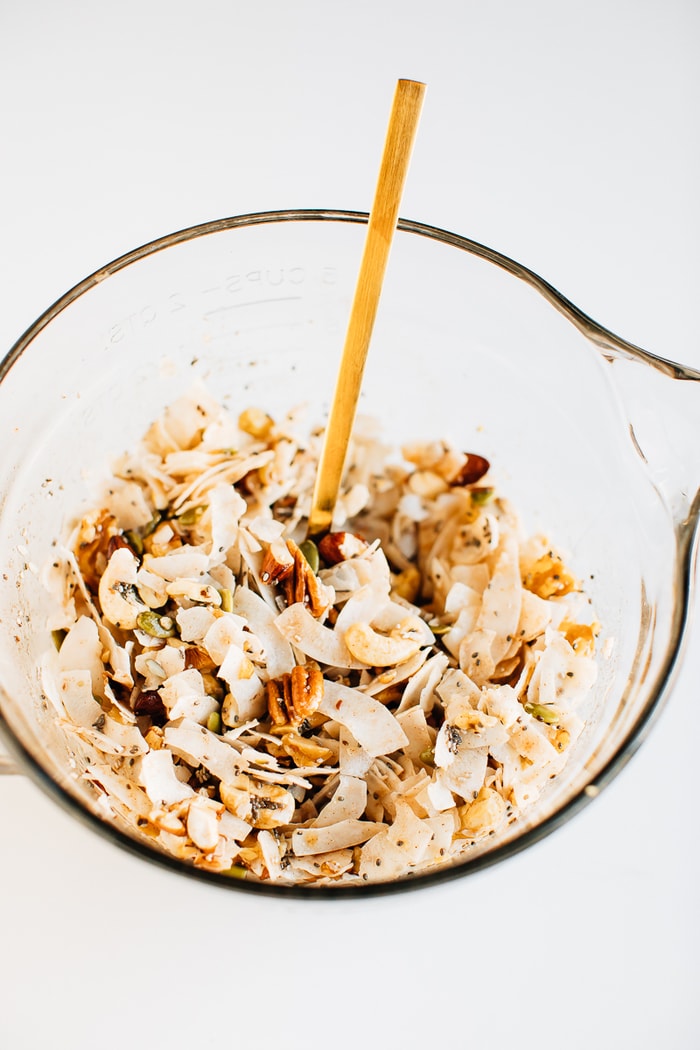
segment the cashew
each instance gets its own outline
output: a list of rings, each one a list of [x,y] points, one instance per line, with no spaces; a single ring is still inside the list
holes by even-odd
[[[194,602],[218,606],[221,606],[221,595],[214,587],[194,580],[178,579],[166,585],[167,594],[173,597],[184,597]]]
[[[368,623],[357,622],[350,625],[345,632],[344,641],[352,656],[370,666],[394,666],[408,660],[418,652],[421,646],[422,633],[413,622],[413,618],[409,617],[393,628],[389,635],[378,634]]]
[[[148,609],[141,600],[136,589],[138,564],[135,556],[128,547],[120,547],[114,551],[99,582],[99,600],[104,618],[116,627],[127,630],[136,628],[138,615]]]
[[[219,836],[219,815],[223,811],[223,807],[201,797],[197,797],[190,803],[187,815],[187,833],[195,845],[204,852],[211,852],[217,847]]]

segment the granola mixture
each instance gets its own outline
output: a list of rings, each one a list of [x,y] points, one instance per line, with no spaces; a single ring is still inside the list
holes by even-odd
[[[138,448],[122,456],[94,508],[84,515],[46,573],[55,600],[55,651],[46,655],[43,684],[76,755],[76,774],[91,781],[107,816],[119,818],[158,847],[195,865],[234,876],[287,883],[350,883],[394,879],[451,862],[509,825],[562,769],[583,724],[581,709],[595,682],[595,623],[581,587],[545,538],[523,538],[513,509],[492,488],[487,460],[437,441],[406,446],[394,460],[371,427],[357,430],[331,533],[314,543],[304,537],[322,432],[307,433],[297,412],[275,421],[259,409],[247,409],[235,420],[203,389],[175,402],[149,429]]]

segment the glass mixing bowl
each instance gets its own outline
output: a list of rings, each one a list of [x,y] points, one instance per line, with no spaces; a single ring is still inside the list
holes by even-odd
[[[45,710],[38,670],[40,656],[52,643],[46,624],[48,601],[38,571],[51,557],[52,545],[115,456],[132,446],[157,414],[201,377],[214,394],[236,408],[259,405],[274,414],[302,402],[312,405],[311,419],[322,420],[329,406],[364,242],[366,214],[311,210],[239,216],[188,229],[136,249],[87,278],[50,307],[15,344],[0,366],[0,547],[3,569],[0,593],[0,729],[12,758],[58,802],[116,843],[152,861],[211,883],[247,892],[319,895],[375,892],[415,887],[481,869],[513,854],[556,828],[599,793],[639,746],[670,687],[680,654],[688,607],[699,498],[700,373],[646,353],[600,327],[528,269],[466,238],[401,219],[391,254],[367,366],[360,412],[381,419],[384,436],[396,443],[415,438],[444,438],[488,457],[500,488],[518,509],[528,532],[543,530],[568,552],[574,571],[584,578],[602,628],[599,675],[588,724],[565,769],[522,819],[457,865],[393,883],[347,888],[281,887],[204,872],[158,851],[149,839],[105,816],[92,787],[77,776],[65,741]]]

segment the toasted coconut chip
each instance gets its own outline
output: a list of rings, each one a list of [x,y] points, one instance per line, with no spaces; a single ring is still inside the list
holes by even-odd
[[[79,726],[91,726],[105,715],[102,708],[94,697],[92,687],[92,679],[89,671],[83,670],[60,671],[57,677],[58,683],[59,697],[69,719]]]
[[[454,581],[445,597],[444,608],[444,615],[457,617],[463,611],[471,611],[475,626],[476,624],[482,604],[482,595],[464,582]]]
[[[204,427],[219,417],[221,410],[221,406],[198,379],[192,390],[175,401],[165,408],[159,421],[164,435],[169,439],[171,448],[187,449],[198,440]]]
[[[40,569],[40,581],[50,600],[50,609],[46,625],[49,631],[69,629],[77,618],[76,606],[70,581],[73,575],[71,563],[71,555],[62,547],[57,547],[55,556]]]
[[[207,496],[209,506],[211,539],[210,552],[210,563],[224,560],[225,552],[235,544],[238,534],[240,518],[246,513],[247,507],[245,501],[237,491],[230,485],[216,485],[209,492]]]
[[[277,616],[263,599],[248,588],[238,586],[233,596],[233,611],[246,622],[249,629],[258,640],[262,648],[262,657],[265,663],[266,677],[270,679],[278,678],[287,673],[291,673],[295,663],[292,647],[281,635],[276,622]]]
[[[245,642],[245,632],[246,622],[243,616],[227,613],[222,615],[214,616],[211,624],[202,640],[203,647],[215,663],[220,666],[224,661],[231,646],[236,646],[242,650]]]
[[[179,609],[175,618],[178,626],[181,639],[187,642],[203,642],[208,630],[218,622],[212,608],[199,606]]]
[[[128,530],[137,529],[148,524],[153,519],[153,509],[146,500],[144,492],[141,486],[135,482],[113,479],[108,486],[103,494],[103,506],[119,521],[121,529]]]
[[[508,729],[522,717],[523,709],[517,698],[517,692],[513,687],[506,685],[495,685],[484,689],[481,694],[480,705],[496,718]]]
[[[59,667],[63,671],[83,670],[90,674],[93,690],[97,695],[104,696],[105,669],[101,656],[103,649],[97,624],[89,617],[83,615],[79,617],[64,639],[58,656]]]
[[[354,658],[334,629],[326,627],[316,620],[302,603],[296,603],[291,605],[276,617],[275,623],[278,630],[288,642],[312,659],[327,666],[348,669],[359,669],[367,666],[364,662]]]
[[[513,541],[504,544],[496,562],[489,584],[483,593],[483,602],[477,623],[477,630],[493,633],[493,640],[490,647],[490,656],[495,665],[508,652],[512,638],[516,633],[520,619],[522,599],[522,588],[517,547]]]
[[[199,671],[194,668],[190,668],[171,675],[159,689],[159,695],[169,714],[169,718],[173,721],[185,717],[201,724],[205,724],[210,715],[218,709],[218,702],[206,694],[202,677]]]
[[[341,772],[348,776],[362,777],[366,774],[375,758],[357,742],[350,731],[345,727],[341,727],[339,738],[340,745],[338,762]]]
[[[455,798],[450,788],[446,785],[438,774],[437,778],[429,784],[424,795],[422,791],[417,798],[424,804],[429,815],[438,814],[454,809],[456,805]]]
[[[185,579],[198,580],[206,573],[209,563],[209,556],[198,548],[190,546],[183,546],[172,552],[158,557],[147,555],[144,559],[144,567],[150,572],[168,582]]]
[[[293,853],[298,856],[306,856],[320,854],[345,848],[365,842],[383,829],[383,825],[369,821],[346,819],[333,824],[327,827],[316,827],[294,830],[291,837]]]
[[[437,653],[426,661],[420,670],[412,676],[403,693],[397,712],[400,713],[416,705],[421,706],[427,715],[433,708],[436,698],[436,689],[444,674],[449,664],[449,658],[443,653]]]
[[[243,842],[250,834],[250,825],[233,814],[228,811],[224,811],[220,816],[219,821],[219,831],[221,837],[236,843]]]
[[[176,755],[182,758],[195,769],[201,765],[220,780],[231,780],[245,769],[245,764],[237,750],[204,727],[186,718],[181,718],[177,723],[166,725],[164,732],[164,740],[167,747]]]
[[[140,782],[153,804],[159,806],[166,806],[181,802],[193,796],[194,792],[190,786],[179,779],[175,771],[172,753],[168,750],[162,749],[158,751],[150,751],[141,757],[139,771],[139,778]]]
[[[247,474],[266,465],[273,457],[274,453],[265,451],[220,462],[210,467],[193,481],[180,489],[173,501],[173,506],[176,511],[182,508],[186,502],[191,501],[197,503],[214,487],[224,484],[233,485]]]
[[[474,707],[478,702],[481,694],[479,689],[474,683],[463,671],[453,668],[446,671],[436,686],[436,692],[447,709],[453,703],[462,704],[466,703]]]
[[[107,662],[111,668],[110,677],[116,682],[130,689],[134,687],[134,681],[131,664],[131,657],[134,646],[133,642],[129,641],[123,646],[119,645],[109,631],[101,625],[98,628],[99,641],[107,658]],[[120,703],[119,705],[125,714],[130,713],[126,707]]]
[[[264,862],[268,870],[269,877],[274,880],[283,880],[286,875],[282,866],[282,852],[279,844],[272,832],[265,830],[261,830],[258,835],[258,841]]]
[[[435,730],[431,730],[427,723],[425,713],[421,707],[416,706],[399,713],[396,718],[406,735],[408,741],[403,750],[405,755],[415,761],[420,761],[420,757],[434,747]]]
[[[319,708],[321,712],[347,728],[361,747],[373,756],[389,754],[404,746],[409,741],[405,733],[396,719],[387,708],[377,701],[359,691],[335,682],[326,681],[324,687],[324,697]]]
[[[439,784],[465,800],[470,798],[481,789],[486,775],[489,752],[489,748],[470,748],[460,745],[448,765],[442,767],[443,751],[438,737],[435,760],[438,767],[436,779]]]
[[[326,827],[344,820],[359,819],[365,811],[367,800],[367,784],[362,778],[341,775],[338,786],[331,800],[324,806],[319,815],[312,823],[312,827]]]
[[[321,884],[332,882],[344,874],[350,872],[354,863],[353,850],[348,848],[324,853],[320,856],[298,857],[293,858],[284,870],[288,877],[291,870],[298,876],[308,876]]]
[[[115,800],[123,806],[125,810],[139,818],[147,818],[152,808],[152,803],[145,791],[120,773],[116,772],[107,763],[99,762],[86,767],[83,777],[93,783],[99,791],[105,792],[108,800]]]
[[[372,583],[362,586],[346,601],[337,618],[334,629],[342,637],[349,628],[355,624],[370,624],[381,610],[383,606],[389,603],[389,590],[381,588]]]
[[[486,685],[493,676],[496,664],[493,653],[494,646],[498,646],[496,633],[490,629],[478,628],[466,635],[460,644],[459,651],[459,666],[478,686]]]
[[[405,851],[390,840],[389,828],[382,824],[381,832],[374,836],[361,850],[361,857],[358,872],[362,881],[387,881],[399,878],[407,873],[407,859]]]
[[[436,864],[441,862],[449,852],[455,835],[459,828],[457,810],[451,809],[434,816],[425,817],[424,823],[432,831],[432,838],[428,844],[423,857],[423,862],[429,864]]]
[[[230,692],[227,696],[222,707],[222,718],[226,725],[232,726],[240,722],[244,722],[261,717],[267,708],[263,684],[247,654],[232,644],[217,675],[229,685]]]
[[[123,724],[107,716],[104,716],[104,724],[100,731],[101,736],[117,746],[121,752],[132,756],[145,754],[148,750],[148,745],[137,726],[133,724]]]
[[[395,846],[402,850],[405,856],[405,863],[414,866],[420,864],[433,837],[433,831],[427,821],[418,817],[408,802],[398,801],[396,809],[396,816],[389,830],[388,838]]]
[[[551,704],[560,709],[577,706],[589,695],[597,677],[597,665],[591,657],[577,654],[563,636],[553,631],[548,631],[546,649],[541,655],[528,688],[528,701],[543,705]]]

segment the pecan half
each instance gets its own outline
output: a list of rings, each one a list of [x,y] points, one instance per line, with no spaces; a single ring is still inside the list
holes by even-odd
[[[269,713],[274,726],[298,726],[319,707],[324,695],[323,676],[317,664],[296,665],[291,672],[269,681],[266,685],[266,694]]]
[[[293,569],[282,580],[286,599],[288,604],[292,604],[301,602],[307,605],[312,615],[317,618],[323,616],[327,610],[329,602],[323,596],[320,582],[301,550],[292,540],[287,540],[288,553],[293,560]]]

